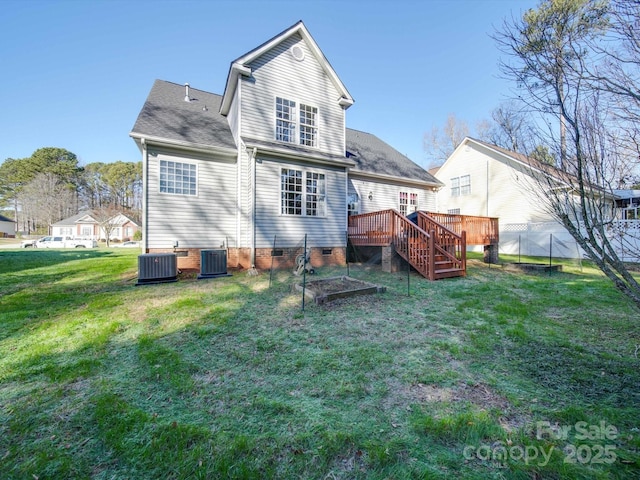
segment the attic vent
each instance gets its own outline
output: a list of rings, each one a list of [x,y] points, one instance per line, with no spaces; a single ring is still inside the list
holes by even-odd
[[[303,49],[299,45],[295,45],[291,47],[291,53],[294,59],[298,61],[303,61],[305,57],[305,54]]]

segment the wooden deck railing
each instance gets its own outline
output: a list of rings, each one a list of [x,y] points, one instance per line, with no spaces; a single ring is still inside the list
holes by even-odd
[[[424,214],[419,215],[422,223],[416,224],[394,210],[390,209],[371,213],[350,216],[348,223],[348,237],[352,245],[359,246],[384,246],[393,245],[397,253],[406,260],[421,274],[432,281],[438,278],[438,264],[445,265],[442,269],[447,271],[441,276],[452,276],[452,272],[463,275],[466,270],[466,246],[464,242],[464,233],[460,235],[437,223]]]
[[[435,253],[434,240],[435,236],[433,230],[428,233],[420,228],[415,224],[394,210],[389,210],[394,227],[393,232],[393,244],[396,251],[403,258],[422,275],[430,280],[435,280]]]
[[[348,223],[348,237],[352,245],[361,246],[385,246],[391,244],[393,236],[392,209],[350,216]]]
[[[418,212],[418,225],[421,229],[429,232],[433,231],[435,236],[434,242],[436,253],[444,257],[456,268],[466,271],[466,230],[459,233],[454,232],[445,226],[437,222],[431,217],[423,212]]]
[[[463,215],[428,212],[421,212],[432,218],[435,222],[446,227],[451,231],[459,235],[464,231],[466,234],[466,241],[468,245],[487,245],[499,243],[499,229],[498,218]]]

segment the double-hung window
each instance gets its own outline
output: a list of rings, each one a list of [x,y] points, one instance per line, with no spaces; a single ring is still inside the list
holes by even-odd
[[[317,135],[318,131],[317,124],[318,110],[317,108],[301,104],[300,109],[300,144],[305,146],[316,147],[317,145]]]
[[[296,102],[278,97],[276,99],[276,140],[289,143],[296,143],[296,111]]]
[[[466,195],[470,195],[471,189],[470,175],[463,175],[463,176],[451,178],[451,196],[454,197],[462,196]]]
[[[455,178],[451,178],[451,195],[452,197],[456,197],[460,196],[460,186],[459,177],[453,177]]]
[[[281,214],[286,215],[309,216],[324,217],[326,210],[326,187],[324,174],[287,168],[281,168]]]
[[[460,177],[460,195],[469,195],[471,192],[470,175],[465,175]]]
[[[318,143],[318,111],[317,107],[300,104],[298,109],[295,101],[286,99],[280,97],[276,97],[276,120],[275,139],[282,142],[302,145],[304,146],[317,147]]]
[[[160,160],[160,175],[159,188],[161,193],[165,193],[187,195],[196,195],[197,175],[196,165],[192,164],[172,161]]]

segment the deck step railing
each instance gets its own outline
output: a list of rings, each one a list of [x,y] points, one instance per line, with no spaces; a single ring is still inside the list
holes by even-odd
[[[419,216],[419,224],[414,223],[393,209],[350,216],[348,224],[348,238],[353,246],[386,246],[393,245],[396,252],[424,277],[432,280],[455,276],[464,276],[466,272],[466,245],[464,239],[464,234],[458,235],[423,214]]]

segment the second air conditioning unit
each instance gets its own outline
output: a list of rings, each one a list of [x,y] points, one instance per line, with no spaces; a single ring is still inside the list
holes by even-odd
[[[209,250],[201,250],[200,274],[198,275],[198,279],[215,278],[225,276],[230,276],[227,271],[227,253],[226,249],[211,249]]]

